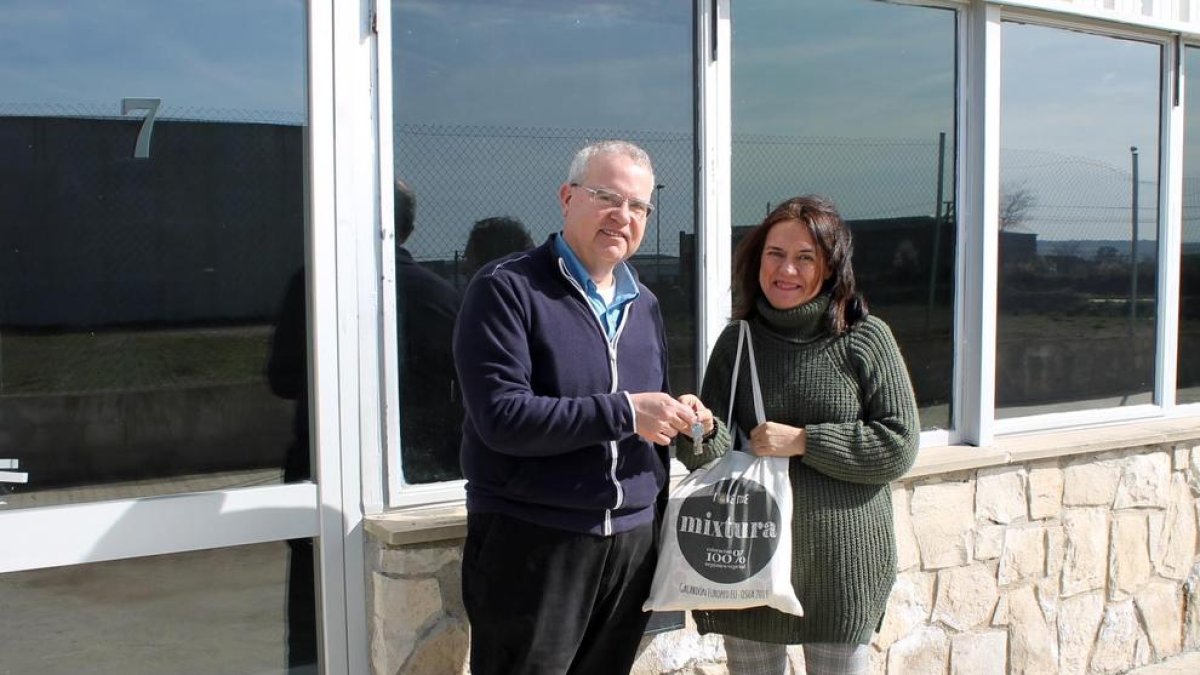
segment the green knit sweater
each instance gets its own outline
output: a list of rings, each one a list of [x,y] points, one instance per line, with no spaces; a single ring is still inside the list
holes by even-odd
[[[790,459],[789,472],[793,493],[793,551],[792,582],[806,614],[800,618],[765,607],[742,610],[693,612],[700,633],[714,632],[765,642],[792,644],[811,642],[868,643],[880,623],[896,573],[896,554],[889,483],[901,477],[915,461],[920,429],[914,395],[900,351],[886,323],[871,315],[840,337],[830,337],[824,330],[823,316],[830,298],[823,294],[803,306],[780,312],[761,299],[750,324],[767,420],[806,428],[807,454]],[[724,427],[738,333],[737,323],[728,325],[716,342],[704,379],[701,398]],[[746,354],[742,357],[733,422],[747,432],[756,425]],[[685,445],[676,455],[691,470],[725,453],[731,435],[721,427],[698,455]]]

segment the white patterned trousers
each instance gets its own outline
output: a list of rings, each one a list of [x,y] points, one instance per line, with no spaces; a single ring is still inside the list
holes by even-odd
[[[747,640],[723,635],[726,650],[729,675],[787,675],[788,665],[786,645]],[[869,668],[869,649],[868,645],[832,643],[809,643],[803,645],[806,668],[806,672],[796,675],[867,675]]]

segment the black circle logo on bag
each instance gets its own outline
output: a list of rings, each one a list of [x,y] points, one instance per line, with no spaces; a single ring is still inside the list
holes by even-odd
[[[690,565],[705,578],[718,583],[734,583],[748,579],[766,566],[777,548],[781,525],[781,512],[776,501],[760,483],[743,478],[722,480],[698,490],[686,498],[680,506],[676,532],[681,553]]]

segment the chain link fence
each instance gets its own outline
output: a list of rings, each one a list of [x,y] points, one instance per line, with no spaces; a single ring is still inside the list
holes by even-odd
[[[757,223],[772,206],[789,197],[807,193],[821,194],[834,200],[847,221],[936,215],[942,199],[941,214],[946,214],[945,202],[953,199],[954,155],[952,141],[935,136],[927,139],[843,138],[807,138],[735,134],[733,138],[733,222],[738,225]]]
[[[1135,221],[1138,228],[1138,257],[1152,260],[1157,258],[1158,220],[1157,153],[1132,154],[1130,166],[1118,167],[1089,158],[1029,149],[1001,149],[1000,226],[1006,231],[1035,234],[1038,239],[1037,253],[1041,255],[1063,255],[1092,259],[1101,248],[1124,242],[1119,252],[1128,262]],[[1196,199],[1195,180],[1191,180],[1192,194],[1185,193],[1185,201]],[[1136,180],[1132,164],[1135,159],[1139,167]]]
[[[691,133],[622,131],[606,129],[555,129],[413,125],[395,126],[395,175],[409,184],[417,195],[416,228],[407,246],[419,261],[451,261],[461,258],[471,226],[480,219],[504,215],[523,222],[537,243],[562,228],[557,189],[566,181],[568,166],[575,153],[589,142],[606,139],[624,139],[639,145],[650,154],[659,186],[655,193],[658,208],[647,224],[647,237],[643,242],[642,253],[679,254],[679,233],[695,232],[695,147]]]

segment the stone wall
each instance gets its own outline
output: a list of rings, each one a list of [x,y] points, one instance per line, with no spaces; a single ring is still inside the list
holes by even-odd
[[[1166,446],[1035,461],[906,481],[893,487],[900,571],[882,628],[874,643],[878,673],[1051,674],[1118,673],[1200,647],[1200,607],[1197,602],[1197,496],[1200,492],[1200,448]]]
[[[461,539],[452,539],[399,548],[389,548],[368,539],[365,561],[367,566],[366,583],[370,657],[373,675],[455,675],[467,672],[468,625],[461,597]]]
[[[1197,520],[1200,503],[1200,448],[1187,444],[1065,456],[906,479],[893,485],[900,572],[881,629],[871,647],[874,675],[950,674],[955,675],[1047,674],[1080,675],[1118,673],[1200,647],[1200,560],[1197,556]],[[460,538],[391,548],[370,542],[367,558],[372,664],[376,675],[442,675],[466,673],[467,629],[459,588]],[[648,638],[633,672],[639,675],[722,675],[724,654],[719,637],[699,635],[690,627]],[[791,649],[797,672],[803,672],[800,648]]]

